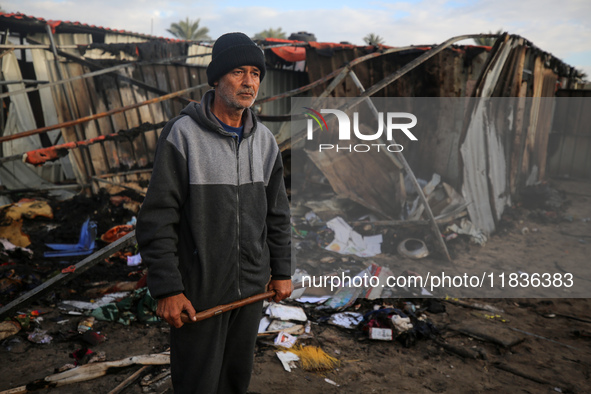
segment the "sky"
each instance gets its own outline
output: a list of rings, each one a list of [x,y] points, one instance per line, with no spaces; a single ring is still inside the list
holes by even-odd
[[[255,0],[246,1],[152,0],[0,0],[0,5],[5,12],[19,12],[48,20],[76,21],[88,24],[165,37],[173,37],[166,31],[172,23],[189,18],[193,20],[200,19],[200,26],[209,28],[212,39],[231,31],[241,31],[250,36],[269,28],[280,28],[288,34],[303,31],[313,33],[320,42],[348,42],[362,46],[364,37],[371,33],[379,35],[386,45],[395,46],[438,44],[454,36],[502,31],[522,36],[539,48],[586,72],[591,80],[591,0],[416,0],[386,2],[376,1],[325,0],[278,1],[274,2]],[[473,44],[470,39],[461,44]]]

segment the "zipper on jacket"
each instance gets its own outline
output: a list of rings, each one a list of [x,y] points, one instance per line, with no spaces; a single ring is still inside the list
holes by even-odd
[[[237,185],[236,189],[237,207],[236,213],[237,223],[237,259],[238,281],[237,286],[239,298],[242,298],[240,283],[241,279],[240,260],[240,205],[239,188],[240,190],[240,169],[239,148],[239,144],[238,137],[232,139],[235,141],[235,146],[237,165],[236,163],[237,177]]]

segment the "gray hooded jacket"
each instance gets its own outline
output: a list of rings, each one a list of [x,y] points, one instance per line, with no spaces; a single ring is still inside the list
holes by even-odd
[[[291,273],[290,212],[283,179],[283,168],[280,151],[270,130],[257,121],[250,109],[244,111],[244,135],[241,143],[231,134],[226,132],[209,110],[215,91],[208,91],[200,103],[191,103],[163,129],[157,145],[153,172],[147,194],[139,214],[136,233],[141,255],[148,268],[148,286],[153,297],[159,298],[184,292],[197,311],[263,292],[271,274],[274,279],[290,279]]]

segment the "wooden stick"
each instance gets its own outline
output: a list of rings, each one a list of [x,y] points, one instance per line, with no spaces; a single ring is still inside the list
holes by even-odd
[[[141,375],[150,368],[153,366],[147,365],[142,367],[128,377],[116,387],[107,394],[116,394],[120,393],[127,387],[131,384]]]
[[[191,320],[189,316],[186,312],[181,312],[181,319],[183,323],[191,323],[207,319],[216,315],[259,301],[275,296],[276,293],[275,290],[271,290],[264,293],[259,294],[227,304],[217,306],[198,313],[195,316],[195,320]]]

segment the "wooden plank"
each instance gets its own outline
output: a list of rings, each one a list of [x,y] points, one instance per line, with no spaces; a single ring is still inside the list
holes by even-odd
[[[134,138],[131,142],[133,149],[134,166],[144,167],[148,162],[147,148],[142,137],[140,135],[138,138]],[[135,88],[131,85],[122,81],[119,81],[119,92],[121,97],[122,105],[125,106],[137,103],[133,89]],[[140,113],[138,109],[134,109],[126,112],[125,113],[127,120],[128,128],[138,127],[141,123],[140,117]]]
[[[85,80],[90,99],[90,103],[93,109],[94,113],[102,113],[108,110],[103,96],[100,92],[102,86],[100,83],[101,79],[97,77],[95,78],[88,78]],[[117,147],[115,141],[105,141],[99,144],[103,153],[104,167],[108,173],[112,172],[112,169],[120,167],[119,159],[117,153]],[[101,135],[106,135],[114,133],[111,120],[110,118],[104,117],[95,120],[98,132]]]
[[[196,67],[187,67],[187,71],[189,80],[192,87],[193,86],[198,85],[202,83],[205,83],[206,81],[201,82],[201,75],[198,68]],[[195,91],[190,94],[191,99],[199,101],[199,99],[200,101],[202,96],[200,91]]]
[[[208,81],[206,72],[206,68],[198,68],[197,71],[198,71],[199,79],[199,84],[203,84],[208,83]],[[208,90],[213,89],[209,86],[207,86],[197,91],[195,91],[195,94],[199,96],[195,97],[196,101],[200,101],[202,97]],[[195,85],[195,83],[192,84]]]
[[[147,366],[143,366],[136,371],[128,377],[111,391],[107,394],[118,394],[124,391],[127,387],[135,382],[141,375],[149,370],[149,369],[153,367],[151,366],[145,365]]]
[[[74,114],[70,113],[68,105],[68,100],[75,101],[73,94],[72,89],[70,84],[64,84],[60,86],[56,86],[55,91],[58,92],[57,96],[59,100],[57,103],[58,117],[61,115],[62,122],[68,121],[74,119]],[[77,149],[71,150],[69,154],[78,183],[82,184],[86,182],[87,173],[86,169],[87,167],[83,152]],[[48,56],[49,64],[49,68],[52,74],[52,80],[56,81],[60,79],[60,74],[66,78],[67,72],[63,64],[55,62],[53,54]],[[77,135],[76,126],[68,127],[62,129],[62,135],[64,142],[74,142],[83,139]]]
[[[177,69],[178,66],[172,65],[166,65],[166,71],[169,83],[169,92],[175,92],[181,90],[181,85]],[[172,103],[173,116],[177,116],[184,107],[184,106],[175,99]]]
[[[106,98],[107,107],[109,110],[122,107],[121,97],[119,93],[119,86],[115,77],[107,76],[102,79],[102,92]],[[131,144],[127,141],[117,141],[116,143],[118,155],[120,163],[120,168],[131,168],[135,163],[133,148]],[[127,130],[130,126],[124,113],[119,113],[111,116],[114,132],[117,132],[121,130]]]
[[[122,249],[135,243],[135,230],[126,235],[87,257],[75,265],[75,271],[68,273],[61,273],[57,275],[6,305],[0,309],[0,320],[4,320],[6,317],[10,317],[20,309],[28,305],[32,302],[42,297],[48,293],[54,288],[60,285],[64,284],[78,276],[113,254]]]
[[[39,92],[45,125],[52,125],[60,123],[55,105],[56,100],[54,94],[54,90],[46,84],[36,87]],[[51,76],[48,67],[48,61],[47,56],[50,52],[38,49],[33,49],[31,52],[36,78],[39,80],[51,81]],[[75,179],[75,175],[72,168],[69,155],[59,159],[59,164],[64,178],[69,179]],[[63,143],[60,130],[54,130],[46,133],[51,143]]]
[[[144,147],[145,155],[140,157],[138,164],[141,167],[145,167],[148,163],[152,162],[156,145],[155,131],[150,131],[143,133],[137,138],[140,138]],[[138,111],[141,124],[146,123],[155,123],[151,109],[149,106],[143,106],[138,108]],[[148,100],[148,96],[146,90],[134,85],[132,88],[133,97],[136,102],[142,102]],[[132,74],[129,75],[135,79],[143,80],[141,72],[138,68],[134,68]]]
[[[170,89],[166,71],[166,66],[160,65],[153,66],[156,81],[156,85],[160,89],[164,91],[172,92]],[[162,106],[164,110],[164,115],[166,119],[170,119],[174,116],[173,113],[173,108],[170,101],[168,100],[162,103]]]
[[[76,113],[76,117],[79,118],[93,114],[92,104],[88,88],[84,80],[80,79],[75,81],[70,82],[75,100],[72,99]],[[108,168],[105,164],[106,159],[100,145],[87,146],[78,148],[87,156],[90,163],[90,176],[102,173],[108,172]],[[81,136],[85,140],[97,137],[100,133],[95,122],[87,122],[78,126],[81,131]],[[68,72],[68,77],[82,75],[87,71],[81,65],[74,63],[69,63],[67,68]]]
[[[145,83],[153,86],[157,86],[157,80],[154,68],[152,65],[145,65],[140,67],[141,74]],[[162,122],[168,120],[164,113],[163,103],[155,103],[148,106],[151,112],[154,122],[157,123]],[[148,142],[148,146],[156,146],[159,134],[158,130],[154,135],[150,135],[152,140]],[[146,94],[148,99],[155,98],[157,95],[151,92],[147,91]]]
[[[177,72],[180,89],[184,89],[188,88],[192,86],[191,83],[188,71],[188,67],[180,65],[177,65],[176,68],[177,68]]]

